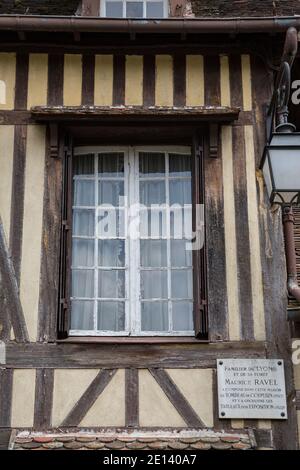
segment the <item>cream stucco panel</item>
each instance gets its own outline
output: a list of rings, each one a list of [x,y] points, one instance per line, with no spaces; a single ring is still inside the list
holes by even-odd
[[[187,55],[186,58],[186,106],[204,106],[204,72],[203,55]]]
[[[34,411],[35,387],[35,378],[36,372],[35,368],[30,370],[14,370],[13,377],[12,409],[11,426],[14,427],[33,427]]]
[[[143,369],[139,371],[139,422],[140,426],[144,426],[179,427],[185,427],[186,425],[184,421],[169,400],[150,373],[149,371]]]
[[[300,390],[300,364],[298,365],[294,365],[294,374],[295,388],[296,390]]]
[[[170,376],[186,399],[203,422],[208,427],[213,427],[214,422],[213,415],[213,371],[210,369],[170,369],[166,371]]]
[[[95,80],[94,101],[95,105],[102,106],[111,106],[113,99],[113,55],[96,55],[95,60]]]
[[[156,55],[156,70],[155,93],[155,106],[173,106],[173,61],[172,56],[168,55]]]
[[[27,107],[29,110],[32,106],[45,105],[47,104],[48,75],[48,54],[38,54],[30,54],[29,59],[28,89]]]
[[[63,96],[64,106],[77,106],[81,105],[82,87],[82,56],[78,54],[65,54],[64,59],[64,79]]]
[[[15,90],[16,70],[16,53],[0,53],[0,109],[14,109]]]
[[[125,87],[125,105],[143,105],[143,56],[131,55],[133,56],[126,56]]]
[[[94,426],[125,426],[125,373],[124,369],[119,369],[110,382],[95,402],[79,425],[85,427]]]
[[[14,137],[14,126],[8,125],[0,126],[0,166],[1,170],[0,185],[0,214],[2,221],[7,244],[9,239],[11,206],[11,193],[13,165]]]
[[[60,369],[55,371],[54,380],[53,406],[52,417],[52,426],[56,427],[60,425],[86,390],[90,384],[99,372],[99,370],[91,369],[84,370],[84,369]]]

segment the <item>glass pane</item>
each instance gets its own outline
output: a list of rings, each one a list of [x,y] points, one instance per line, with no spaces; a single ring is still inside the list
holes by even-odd
[[[108,267],[121,267],[125,265],[125,246],[124,241],[120,240],[98,240],[98,265]]]
[[[163,2],[147,2],[146,5],[146,14],[147,18],[162,18],[164,17],[164,13]]]
[[[114,2],[106,1],[106,17],[111,18],[119,18],[123,17],[123,2],[119,2],[113,1]]]
[[[139,155],[139,159],[140,177],[146,177],[148,176],[153,177],[160,176],[165,176],[165,157],[164,153],[148,153],[140,152]]]
[[[171,240],[171,265],[175,267],[187,267],[192,266],[192,251],[186,249],[187,241],[185,240]]]
[[[149,206],[153,204],[162,204],[166,203],[165,186],[165,181],[140,181],[140,203]]]
[[[191,158],[189,155],[169,154],[169,171],[170,175],[181,176],[191,176]]]
[[[112,270],[108,271],[104,270],[98,270],[98,298],[125,298],[125,270]]]
[[[77,206],[93,206],[95,205],[95,201],[94,194],[95,184],[93,180],[75,180],[74,183],[74,205]]]
[[[128,1],[130,2],[126,2],[126,17],[129,18],[139,18],[143,17],[143,3],[141,2],[134,2]]]
[[[140,250],[141,266],[146,267],[167,267],[167,242],[164,240],[140,240]]]
[[[268,152],[270,152],[271,164],[273,173],[275,188],[281,190],[299,190],[300,186],[300,150],[296,149],[291,149],[287,150],[283,149],[272,149]]]
[[[94,301],[84,301],[72,300],[71,323],[71,330],[94,330]]]
[[[120,177],[124,176],[124,157],[123,153],[109,153],[105,154],[99,154],[98,167],[98,172],[100,176],[105,177]]]
[[[125,328],[125,302],[115,301],[99,301],[98,304],[98,316],[97,314],[98,324],[97,329],[103,331],[123,331]]]
[[[150,209],[141,209],[139,214],[140,218],[140,236],[146,238],[165,238],[167,235],[167,215],[166,210],[161,208],[157,209],[152,208]]]
[[[171,180],[170,183],[170,204],[178,204],[182,205],[187,204],[191,204],[191,198],[192,194],[191,187],[191,181],[189,180]]]
[[[97,236],[103,238],[117,238],[125,236],[125,219],[124,221],[125,214],[124,210],[117,209],[111,208],[113,209],[107,209],[100,207],[97,210]]]
[[[152,271],[141,271],[141,297],[144,299],[154,299],[158,298],[162,299],[167,298],[168,294],[167,283],[167,271],[150,270]]]
[[[73,238],[72,243],[72,265],[79,267],[86,267],[84,266],[90,267],[94,266],[94,240],[78,239]]]
[[[94,154],[90,154],[86,155],[78,155],[74,156],[72,160],[73,170],[73,174],[76,175],[93,175],[94,173]]]
[[[172,205],[170,209],[170,234],[172,238],[179,239],[185,238],[186,239],[192,239],[192,207],[185,205],[181,207],[177,205]]]
[[[181,298],[192,298],[192,292],[193,288],[192,283],[192,270],[171,270],[171,293],[172,298],[176,299]]]
[[[95,229],[94,214],[94,210],[75,209],[73,212],[73,235],[82,236],[94,236]]]
[[[124,206],[124,182],[120,181],[99,181],[98,201],[98,205],[105,204],[110,204],[114,206]]]
[[[168,331],[169,328],[168,323],[168,302],[142,302],[141,307],[141,331]]]
[[[72,297],[79,297],[86,298],[84,297],[93,298],[94,296],[94,270],[83,270],[72,269]]]
[[[176,331],[193,331],[194,328],[193,323],[193,306],[192,302],[172,302],[172,308],[173,330]]]

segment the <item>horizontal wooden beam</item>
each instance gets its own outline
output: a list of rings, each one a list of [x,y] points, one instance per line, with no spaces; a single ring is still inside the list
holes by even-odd
[[[70,344],[66,343],[54,344],[43,344],[33,343],[25,344],[7,343],[7,351],[6,368],[159,368],[216,368],[216,359],[225,358],[266,358],[266,344],[262,342],[225,342],[227,343],[195,344],[94,344]]]

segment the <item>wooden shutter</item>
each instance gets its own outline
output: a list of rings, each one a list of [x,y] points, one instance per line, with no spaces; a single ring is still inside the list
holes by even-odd
[[[193,281],[194,303],[194,316],[195,336],[200,339],[208,339],[208,323],[206,277],[207,268],[206,257],[206,249],[205,242],[203,247],[192,251],[193,265]],[[204,194],[204,162],[202,137],[195,136],[193,141],[192,158],[192,187],[193,195],[192,199],[193,203],[193,219],[192,223],[193,227],[193,233],[196,233],[197,226],[196,225],[196,207],[200,204],[205,205]]]
[[[61,229],[60,262],[59,285],[59,301],[58,324],[58,339],[63,339],[68,336],[69,324],[70,306],[71,258],[71,238],[72,216],[72,139],[66,136],[65,141],[63,156],[62,200]]]

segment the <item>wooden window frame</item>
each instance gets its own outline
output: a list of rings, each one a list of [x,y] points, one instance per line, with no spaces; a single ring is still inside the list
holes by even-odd
[[[146,12],[146,3],[148,2],[161,1],[163,4],[163,14],[162,18],[168,18],[169,8],[169,4],[168,0],[135,0],[141,3],[143,3],[143,16],[139,19],[146,19],[148,18]],[[106,0],[101,0],[100,5],[100,17],[106,18]],[[126,13],[126,2],[131,0],[107,0],[110,1],[118,2],[122,1],[123,5],[123,13],[122,18],[127,18]]]
[[[70,304],[71,273],[72,225],[72,169],[73,143],[71,138],[66,138],[63,156],[63,183],[61,237],[60,264],[59,289],[59,307],[58,312],[57,335],[58,340],[93,342],[136,342],[193,342],[197,340],[208,341],[207,283],[206,245],[200,250],[193,250],[192,254],[193,264],[193,302],[194,324],[195,332],[194,336],[161,335],[121,336],[110,336],[106,334],[102,336],[69,336]],[[197,232],[196,221],[196,204],[205,204],[204,179],[204,149],[202,136],[195,136],[191,145],[192,165],[192,225],[193,233]]]

